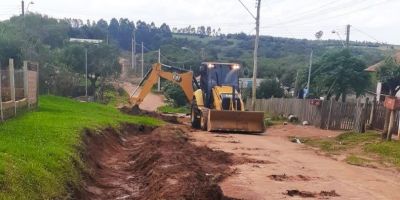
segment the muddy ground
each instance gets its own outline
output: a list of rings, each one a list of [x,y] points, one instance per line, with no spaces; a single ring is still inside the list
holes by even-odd
[[[190,142],[187,134],[190,130],[185,125],[167,125],[154,130],[150,128],[133,126],[124,126],[122,134],[113,129],[106,129],[99,134],[87,131],[85,139],[86,150],[84,157],[90,169],[90,173],[86,174],[83,190],[77,195],[79,199],[232,199],[224,195],[218,183],[234,172],[229,166],[235,163],[231,154],[209,148],[205,146],[196,146]]]
[[[255,200],[270,199],[300,199],[304,198],[331,199],[400,199],[400,174],[398,170],[353,166],[339,160],[324,156],[302,144],[292,143],[288,138],[289,136],[322,138],[327,137],[334,137],[341,133],[319,129],[309,126],[279,125],[269,128],[264,134],[256,135],[213,133],[198,131],[189,128],[188,120],[177,120],[187,125],[177,124],[175,119],[163,118],[174,123],[152,130],[148,128],[127,126],[120,135],[114,129],[107,130],[100,135],[88,132],[85,143],[88,150],[84,155],[91,169],[91,173],[87,173],[83,191],[77,194],[77,199],[227,199],[231,198]],[[147,96],[145,102],[149,105],[140,106],[146,110],[153,111],[162,104],[162,97],[158,95]],[[132,91],[133,84],[125,82],[124,87],[128,93]]]
[[[218,134],[206,132],[193,132],[189,134],[194,138],[193,142],[200,146],[206,145],[215,150],[220,150],[252,159],[265,161],[263,163],[250,163],[236,164],[231,167],[237,168],[236,173],[223,180],[220,185],[225,195],[240,199],[262,200],[266,199],[294,199],[305,198],[330,199],[400,199],[400,172],[394,169],[361,167],[350,165],[343,161],[324,156],[303,144],[292,143],[287,136],[308,137],[334,137],[341,132],[326,131],[309,126],[289,125],[279,125],[268,128],[264,134],[260,135],[228,134]]]

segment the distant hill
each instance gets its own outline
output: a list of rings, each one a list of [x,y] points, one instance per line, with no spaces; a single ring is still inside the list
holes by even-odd
[[[204,52],[204,60],[211,60],[233,62],[238,62],[242,64],[242,77],[252,77],[254,38],[255,37],[244,34],[231,34],[211,37],[202,35],[174,33],[171,39],[164,41],[160,48],[165,58],[161,61],[167,64],[190,67],[191,65],[195,73],[202,60],[201,52]],[[277,78],[289,85],[293,84],[297,71],[305,70],[309,64],[309,55],[312,48],[314,52],[313,62],[317,61],[323,54],[333,50],[343,48],[341,41],[335,40],[323,40],[319,41],[315,40],[296,39],[265,36],[260,36],[259,59],[259,78]],[[353,54],[361,59],[368,65],[374,64],[384,58],[385,52],[392,51],[398,47],[384,45],[376,43],[362,42],[351,42],[351,50]]]

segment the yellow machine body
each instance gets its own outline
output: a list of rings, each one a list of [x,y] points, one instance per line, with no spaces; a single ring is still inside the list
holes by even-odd
[[[189,71],[185,71],[179,68],[163,65],[157,62],[146,75],[138,86],[141,90],[137,96],[134,96],[138,89],[134,91],[134,93],[130,99],[131,104],[138,106],[143,100],[157,82],[159,78],[163,78],[179,85],[185,94],[188,101],[192,103],[191,110],[191,120],[193,128],[200,128],[207,131],[240,132],[260,133],[265,131],[264,120],[264,112],[255,112],[245,111],[245,107],[240,94],[233,85],[213,85],[208,92],[202,86],[201,88],[193,76],[193,72]],[[220,64],[226,66],[235,66],[238,64],[232,63],[213,63],[211,64],[216,65]],[[204,66],[209,66],[211,63],[203,63]],[[197,85],[198,89],[194,91],[193,86]],[[232,76],[233,73],[227,72],[228,76]],[[238,79],[237,74],[232,77]],[[165,70],[162,68],[164,67],[168,68]],[[208,81],[205,77],[204,79]]]
[[[265,131],[264,120],[264,112],[259,112],[245,111],[243,101],[240,95],[237,91],[233,91],[233,87],[229,86],[215,86],[212,90],[213,100],[213,109],[209,109],[207,117],[206,130],[209,131],[219,131],[242,132],[246,132],[257,133]],[[221,96],[232,98],[233,97],[232,93],[235,92],[236,96],[239,101],[235,103],[231,100],[229,101],[229,105],[224,108],[223,103]]]

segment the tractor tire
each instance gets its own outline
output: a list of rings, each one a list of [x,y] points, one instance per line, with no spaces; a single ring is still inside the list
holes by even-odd
[[[194,99],[191,106],[191,124],[193,128],[200,129],[201,127],[201,113],[198,108],[196,103]]]

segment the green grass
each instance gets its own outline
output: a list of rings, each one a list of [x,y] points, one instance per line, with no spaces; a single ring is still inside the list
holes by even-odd
[[[364,166],[368,164],[371,161],[357,156],[355,155],[350,155],[346,157],[345,161],[349,164],[359,166]]]
[[[160,112],[165,113],[181,113],[185,114],[190,113],[190,109],[186,106],[178,107],[174,107],[169,105],[165,105],[160,107],[159,107],[156,109]]]
[[[361,134],[357,133],[347,132],[349,133],[344,133],[334,138],[317,139],[303,138],[301,139],[304,143],[314,147],[316,147],[328,153],[333,154],[339,154],[344,152],[348,150],[351,152],[352,148],[353,149],[359,148],[358,155],[351,154],[345,160],[350,164],[359,165],[363,165],[367,162],[372,161],[360,157],[370,157],[378,162],[385,161],[394,165],[400,168],[400,141],[381,141],[380,135],[375,132],[369,132]]]
[[[114,107],[114,108],[120,105],[123,105],[128,103],[129,101],[129,94],[121,88],[117,89],[117,90],[113,88],[107,88],[104,93],[104,103],[108,105],[109,106]]]
[[[23,115],[0,124],[0,199],[53,199],[67,195],[67,185],[74,186],[78,186],[80,179],[79,170],[84,167],[77,150],[81,143],[81,133],[84,128],[98,129],[108,126],[116,127],[121,123],[128,123],[143,124],[153,126],[159,125],[161,122],[155,119],[147,117],[140,117],[124,115],[114,108],[94,103],[82,103],[65,98],[52,96],[41,96],[38,110],[34,112],[29,112]]]
[[[303,138],[302,141],[307,144],[312,146],[317,147],[324,151],[331,153],[340,153],[339,151],[345,150],[369,143],[371,143],[379,141],[379,135],[375,132],[369,132],[361,134],[357,133],[349,132],[341,134],[340,135],[334,138],[315,139]]]
[[[265,113],[264,116],[264,123],[266,127],[266,128],[276,125],[283,124],[288,121],[287,119],[281,116],[275,115],[270,115],[269,113]]]
[[[366,145],[364,149],[367,152],[376,154],[383,158],[386,162],[392,163],[398,167],[400,167],[400,142],[398,141],[391,141],[389,142],[380,142]]]

